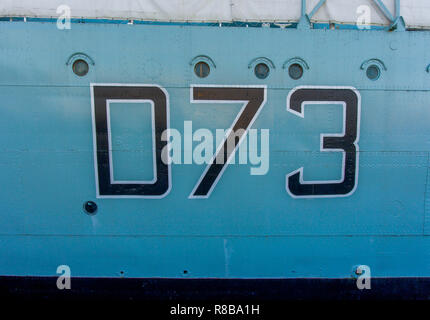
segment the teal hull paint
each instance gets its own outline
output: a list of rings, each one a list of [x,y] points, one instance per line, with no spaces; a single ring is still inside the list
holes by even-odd
[[[70,265],[73,277],[116,277],[123,271],[125,277],[214,278],[347,278],[355,265],[368,264],[374,277],[430,277],[430,220],[428,182],[430,142],[430,75],[425,70],[430,61],[429,32],[401,32],[338,30],[285,30],[269,28],[227,28],[184,26],[73,24],[71,30],[57,30],[54,23],[1,22],[0,27],[0,169],[3,185],[0,204],[0,275],[54,276],[58,265]],[[267,102],[252,127],[270,130],[270,170],[266,176],[250,176],[250,165],[229,165],[209,199],[189,200],[188,196],[204,170],[204,165],[172,165],[172,189],[164,199],[96,199],[91,110],[90,83],[158,84],[168,90],[170,101],[170,127],[183,132],[183,121],[193,120],[193,128],[229,128],[239,109],[238,105],[190,104],[190,84],[267,85]],[[341,157],[338,153],[322,154],[319,150],[319,135],[323,132],[337,133],[342,131],[342,114],[336,105],[306,109],[304,120],[286,111],[286,96],[298,85],[354,86],[361,94],[360,160],[357,190],[350,197],[325,199],[292,199],[285,190],[285,175],[304,165],[305,179],[339,179]],[[75,52],[85,52],[96,62],[86,77],[77,78],[65,62]],[[198,79],[188,63],[201,53],[212,58],[216,65],[208,78]],[[292,57],[302,57],[309,65],[302,79],[293,81],[281,65]],[[256,57],[268,57],[276,65],[267,79],[258,80],[248,65]],[[387,67],[378,81],[370,81],[359,65],[371,58],[381,59]],[[137,144],[138,134],[130,129],[119,141],[124,148]],[[99,208],[96,216],[90,217],[83,212],[82,205],[87,200],[95,201]],[[120,160],[118,170],[130,175],[130,164]],[[145,163],[140,169],[144,171],[152,166]]]
[[[58,264],[66,264],[70,266],[73,276],[86,277],[136,277],[155,278],[159,277],[176,278],[351,278],[352,266],[365,263],[371,267],[372,277],[428,277],[428,259],[429,243],[426,237],[394,237],[390,236],[372,237],[300,237],[296,236],[266,237],[152,237],[112,236],[102,235],[93,237],[83,236],[1,236],[0,241],[3,256],[8,258],[2,262],[2,275],[55,275]]]

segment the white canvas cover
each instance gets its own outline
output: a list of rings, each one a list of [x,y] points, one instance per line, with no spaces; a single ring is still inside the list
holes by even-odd
[[[58,17],[57,8],[61,5],[69,5],[71,12],[71,18],[142,20],[151,21],[184,22],[232,22],[237,21],[286,23],[299,21],[301,12],[301,0],[66,0],[2,0],[0,4],[0,17]],[[363,5],[370,7],[370,21],[372,25],[390,25],[389,21],[377,7],[372,0],[327,0],[311,19],[313,22],[355,24],[362,11],[357,9]],[[400,12],[408,28],[430,28],[430,0],[401,0],[401,8]],[[393,16],[395,16],[395,0],[382,0]],[[320,0],[307,0],[307,13],[309,13]]]

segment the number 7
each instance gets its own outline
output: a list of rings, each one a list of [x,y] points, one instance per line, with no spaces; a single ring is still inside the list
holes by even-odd
[[[266,101],[267,90],[267,86],[231,86],[209,85],[191,85],[190,96],[191,103],[231,103],[238,102],[243,103],[243,106],[228,132],[226,139],[220,145],[190,195],[189,199],[202,198],[208,198],[225,170],[231,158],[242,141],[246,136],[248,129],[254,122]],[[228,142],[234,139],[234,149],[229,151]],[[240,138],[237,141],[236,137]]]

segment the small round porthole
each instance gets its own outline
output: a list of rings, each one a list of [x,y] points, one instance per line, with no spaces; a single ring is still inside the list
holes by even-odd
[[[75,61],[72,66],[73,71],[76,75],[81,77],[86,75],[88,73],[89,69],[88,63],[84,60],[83,59],[79,59]]]
[[[300,79],[303,75],[303,69],[301,65],[297,63],[293,63],[295,64],[291,64],[288,69],[289,76],[293,79],[296,80]]]
[[[374,81],[378,79],[379,79],[380,75],[380,68],[376,65],[370,65],[366,70],[366,75],[370,80]]]
[[[194,71],[197,77],[198,76],[200,78],[204,78],[208,76],[210,72],[210,68],[208,64],[205,62],[201,61],[195,64]]]
[[[260,79],[264,79],[267,78],[270,72],[270,70],[267,64],[263,63],[259,63],[255,66],[254,70],[255,76]]]
[[[88,201],[84,203],[83,207],[85,212],[89,215],[95,215],[98,208],[96,203],[92,201]]]

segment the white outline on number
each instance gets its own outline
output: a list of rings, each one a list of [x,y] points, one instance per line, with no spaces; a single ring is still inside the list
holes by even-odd
[[[347,197],[354,193],[358,185],[359,165],[359,146],[358,144],[360,136],[361,112],[361,96],[358,90],[351,86],[297,86],[290,91],[287,97],[287,111],[292,113],[297,116],[304,118],[305,105],[310,104],[341,104],[343,107],[343,134],[327,133],[320,133],[320,152],[343,152],[342,171],[341,180],[321,180],[313,181],[309,180],[307,181],[303,180],[303,171],[304,167],[295,170],[286,175],[286,190],[289,195],[294,198],[324,198]],[[326,137],[341,137],[345,135],[346,125],[346,103],[341,101],[303,101],[301,104],[301,112],[298,112],[290,108],[290,99],[293,93],[301,89],[348,89],[353,91],[357,97],[357,131],[356,138],[353,144],[356,149],[355,157],[356,156],[355,176],[354,187],[350,192],[346,194],[322,195],[309,195],[299,196],[292,194],[289,188],[289,177],[299,172],[300,174],[300,184],[316,184],[339,183],[344,182],[344,178],[346,158],[346,153],[343,149],[325,148],[323,146],[323,139]]]
[[[170,135],[170,103],[168,91],[164,88],[156,84],[145,84],[111,83],[90,83],[91,108],[93,139],[93,153],[95,174],[96,192],[96,198],[135,198],[158,199],[164,198],[166,196],[170,193],[172,185],[171,176],[171,166],[168,161],[167,167],[168,169],[168,188],[164,194],[158,196],[150,195],[147,196],[143,195],[100,195],[99,188],[98,168],[97,161],[97,148],[96,131],[95,114],[94,91],[94,86],[102,86],[106,87],[110,86],[115,87],[121,86],[128,87],[156,87],[162,90],[166,97],[166,131],[169,137]],[[154,121],[152,130],[155,132],[155,106],[154,109],[153,116]],[[140,182],[134,181],[129,184],[137,184]],[[126,101],[134,101],[137,99],[129,99],[131,100],[123,99]],[[108,100],[118,100],[112,99],[106,99],[106,105]],[[157,174],[155,174],[155,179],[157,179]],[[111,135],[109,131],[107,135]],[[153,145],[155,150],[155,142]],[[110,167],[112,167],[112,163],[110,163]],[[146,100],[153,101],[148,99],[142,99]],[[109,126],[110,121],[107,121]],[[156,167],[156,162],[154,166]],[[155,160],[155,151],[154,155]]]
[[[209,85],[192,84],[190,87],[190,102],[193,103],[243,103],[243,106],[234,120],[231,126],[227,131],[225,138],[217,148],[211,160],[206,167],[193,189],[188,198],[191,199],[207,199],[211,194],[213,190],[217,184],[235,153],[237,149],[247,135],[249,129],[252,125],[265,105],[267,98],[267,85]],[[226,88],[264,88],[264,96],[263,100],[256,113],[248,125],[238,143],[234,148],[214,182],[208,192],[206,196],[193,196],[194,192],[195,192],[211,166],[216,159],[217,154],[221,150],[234,127],[234,126],[249,102],[249,100],[194,100],[193,89],[195,87],[203,87]]]

